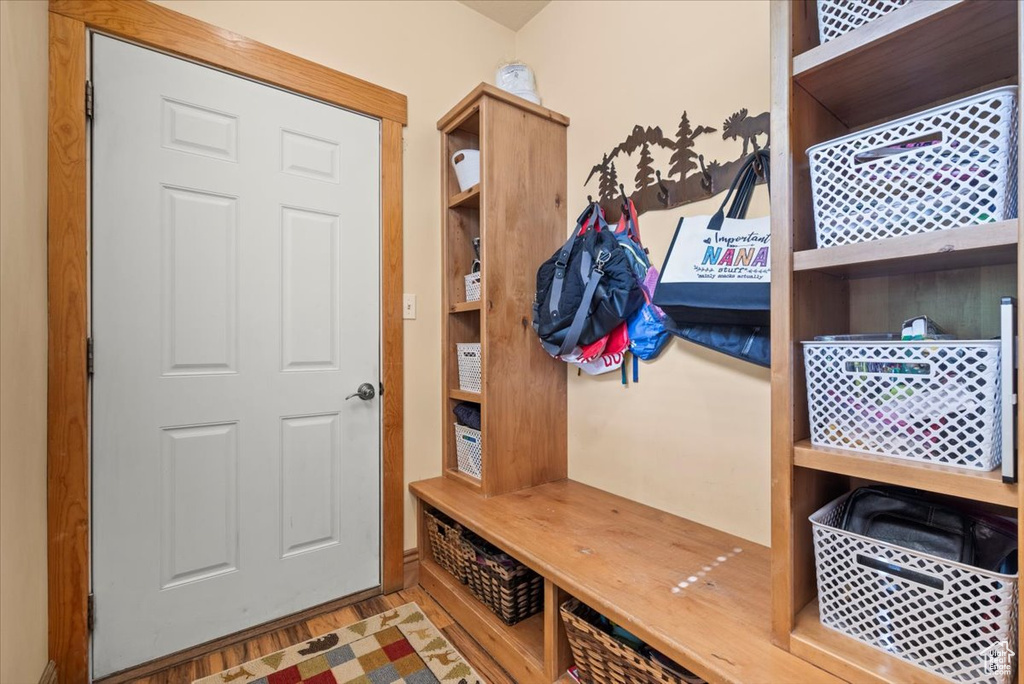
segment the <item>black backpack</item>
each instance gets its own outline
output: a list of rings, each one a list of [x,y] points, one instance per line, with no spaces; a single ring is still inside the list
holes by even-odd
[[[585,346],[601,339],[641,307],[645,300],[632,271],[626,254],[605,220],[600,205],[594,202],[578,218],[576,228],[568,241],[539,268],[533,314],[533,326],[546,350],[555,357],[570,353],[578,346]]]

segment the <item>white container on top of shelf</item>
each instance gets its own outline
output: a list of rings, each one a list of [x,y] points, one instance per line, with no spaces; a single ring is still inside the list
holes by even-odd
[[[812,444],[819,446],[840,448],[983,471],[992,470],[1001,463],[1002,424],[1001,405],[1000,341],[953,341],[873,342],[803,342]]]
[[[460,343],[456,345],[459,374],[459,390],[477,393],[481,393],[481,343]]]
[[[481,431],[455,423],[455,440],[458,470],[461,472],[477,479],[481,479]]]
[[[1010,684],[1016,659],[1011,657],[1005,672],[991,666],[1004,645],[1014,648],[1017,643],[1018,576],[988,571],[843,530],[840,525],[849,493],[811,514],[820,617],[822,624],[952,681],[968,683]]]
[[[807,151],[810,167],[817,246],[821,248],[1017,218],[1017,87],[1008,85],[810,147]]]
[[[874,20],[907,4],[910,0],[817,0],[817,13],[820,42],[823,44]]]

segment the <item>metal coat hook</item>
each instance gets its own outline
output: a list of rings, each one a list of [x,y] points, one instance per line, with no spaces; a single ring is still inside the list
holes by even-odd
[[[656,170],[656,176],[659,189],[657,197],[663,206],[667,207],[669,200],[669,192],[668,188],[662,179],[660,170]]]
[[[713,177],[707,169],[704,162],[704,156],[702,155],[698,155],[698,159],[702,176],[701,186],[708,194],[714,194]]]

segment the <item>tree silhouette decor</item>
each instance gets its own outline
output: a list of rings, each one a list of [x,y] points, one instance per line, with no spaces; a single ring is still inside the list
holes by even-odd
[[[743,150],[731,161],[706,160],[696,149],[696,140],[704,134],[718,132],[716,128],[703,125],[692,126],[686,111],[681,114],[674,140],[666,137],[660,126],[642,126],[637,124],[621,142],[603,154],[600,162],[592,167],[584,183],[585,188],[590,184],[594,176],[598,175],[598,195],[609,219],[616,220],[620,214],[621,202],[618,186],[617,159],[620,167],[627,158],[636,163],[635,190],[630,196],[639,213],[656,209],[666,209],[705,199],[726,189],[737,169],[750,150],[769,146],[769,112],[750,117],[748,109],[743,108],[724,119],[722,126],[722,140],[739,140]],[[671,150],[668,170],[655,169],[653,148]]]

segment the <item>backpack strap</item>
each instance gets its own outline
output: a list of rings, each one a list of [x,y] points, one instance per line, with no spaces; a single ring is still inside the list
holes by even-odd
[[[558,352],[559,356],[570,353],[576,347],[583,329],[594,296],[599,283],[603,275],[604,266],[612,255],[602,250],[598,252],[597,262],[592,264],[592,258],[589,252],[584,251],[581,260],[581,275],[586,283],[585,289],[579,306],[575,313],[572,323]]]

